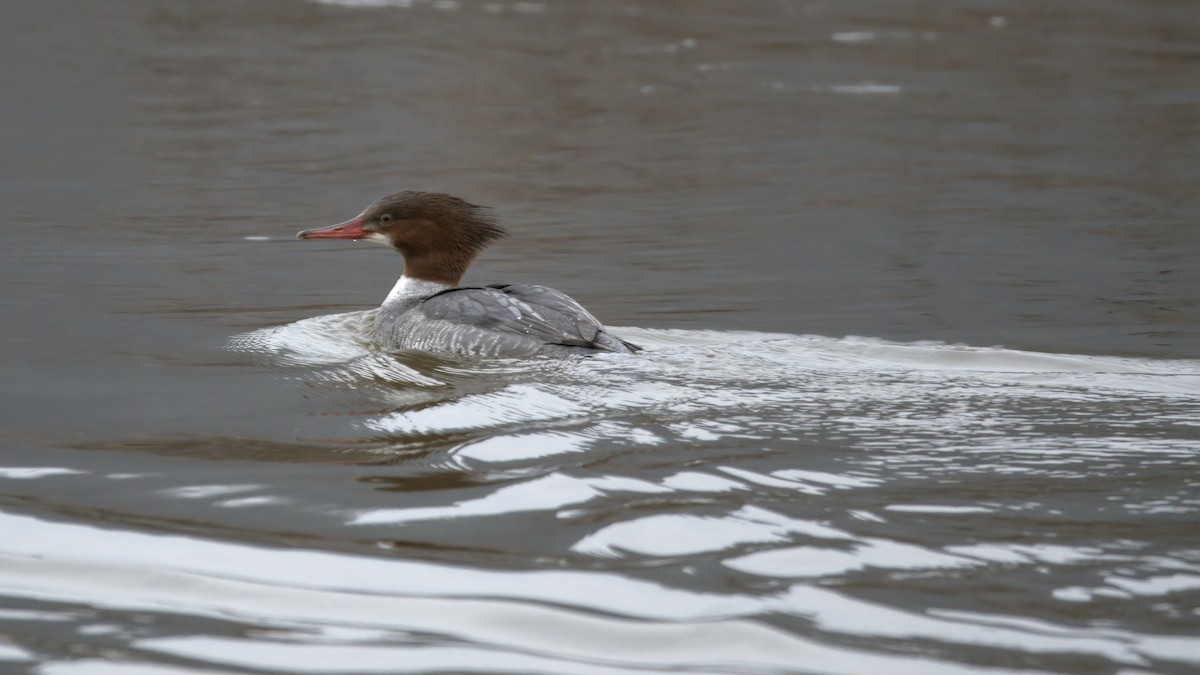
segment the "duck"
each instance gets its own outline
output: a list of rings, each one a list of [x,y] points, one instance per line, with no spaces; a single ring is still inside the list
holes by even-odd
[[[509,235],[489,209],[440,192],[400,191],[378,199],[353,218],[339,224],[300,231],[296,239],[338,239],[365,240],[391,247],[404,258],[404,271],[375,314],[375,340],[385,352],[416,351],[490,357],[517,358],[537,356],[561,357],[605,353],[634,354],[643,349],[614,335],[576,301],[561,291],[538,285],[518,283],[463,287],[460,282],[472,263],[490,244]]]

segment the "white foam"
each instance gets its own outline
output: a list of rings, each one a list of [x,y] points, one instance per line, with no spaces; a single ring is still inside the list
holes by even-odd
[[[0,478],[5,478],[19,480],[27,480],[43,478],[51,476],[82,474],[87,472],[78,470],[59,467],[0,467]]]

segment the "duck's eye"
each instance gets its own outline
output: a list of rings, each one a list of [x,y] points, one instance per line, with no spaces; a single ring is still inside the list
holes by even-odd
[[[387,224],[393,221],[392,215],[385,213],[379,217],[379,222],[383,224]]]

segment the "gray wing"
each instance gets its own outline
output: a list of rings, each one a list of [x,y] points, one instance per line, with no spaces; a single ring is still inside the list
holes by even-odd
[[[549,346],[629,353],[640,349],[609,334],[601,324],[575,301],[560,291],[536,285],[509,284],[475,288],[461,288],[444,291],[425,300],[412,310],[432,319],[525,337]]]

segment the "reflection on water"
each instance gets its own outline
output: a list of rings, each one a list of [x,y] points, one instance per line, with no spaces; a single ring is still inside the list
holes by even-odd
[[[155,624],[205,619],[209,627],[129,634],[117,641],[151,662],[163,657],[242,668],[332,669],[352,658],[358,672],[413,672],[444,668],[547,672],[778,672],[820,662],[819,672],[960,672],[969,664],[1025,662],[1040,669],[1200,666],[1187,626],[1200,578],[1200,553],[1187,544],[1200,503],[1197,481],[1179,474],[1199,458],[1200,362],[1042,354],[1001,349],[749,333],[614,329],[649,348],[647,354],[486,362],[372,351],[371,311],[320,317],[236,336],[229,346],[300,382],[344,435],[305,442],[351,460],[336,473],[322,470],[332,501],[308,478],[182,475],[154,462],[139,462],[146,473],[97,475],[72,467],[13,467],[0,474],[32,499],[38,482],[113,483],[86,501],[144,513],[143,524],[154,529],[204,523],[205,537],[147,534],[7,515],[3,593],[111,644],[80,605],[111,611],[178,615]],[[1145,618],[1116,625],[1079,625],[1078,608]],[[221,531],[290,545],[283,549],[212,540]],[[370,391],[370,410],[321,394]],[[375,553],[333,551],[351,542],[372,543]],[[238,624],[257,627],[248,636],[230,633]],[[912,643],[923,644],[921,657],[905,653]]]
[[[1194,9],[1189,4],[1112,0],[1078,4],[665,0],[656,3],[482,0],[262,0],[253,3],[132,0],[121,3],[12,3],[1,23],[0,264],[4,395],[0,419],[0,671],[57,675],[125,673],[403,672],[684,673],[1194,672],[1199,668],[1200,356]],[[377,352],[370,339],[371,313],[398,275],[399,259],[373,247],[297,247],[292,232],[333,222],[374,196],[405,188],[444,191],[495,207],[513,235],[473,267],[471,283],[542,282],[569,293],[648,353],[565,360],[488,361]]]

